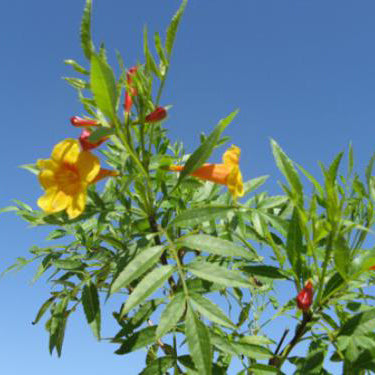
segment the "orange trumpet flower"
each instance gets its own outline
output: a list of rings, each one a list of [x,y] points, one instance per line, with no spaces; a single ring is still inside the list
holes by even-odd
[[[200,179],[209,181],[227,186],[234,199],[243,196],[244,192],[242,176],[239,166],[240,149],[236,146],[232,145],[223,155],[223,164],[213,164],[207,163],[202,166],[191,173],[191,175]],[[183,166],[170,165],[168,170],[179,172],[183,170]]]

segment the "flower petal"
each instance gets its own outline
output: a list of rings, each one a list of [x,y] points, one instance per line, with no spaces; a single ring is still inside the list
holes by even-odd
[[[238,197],[242,197],[244,195],[244,191],[242,175],[240,170],[237,166],[232,168],[232,170],[229,175],[227,181],[227,186],[234,199]]]
[[[239,159],[241,151],[240,148],[234,145],[232,145],[223,155],[223,163],[228,166],[238,166],[239,164]]]
[[[98,174],[100,170],[100,162],[98,158],[94,155],[87,151],[82,151],[79,155],[77,162],[77,166],[80,176],[81,180],[87,183],[91,183],[94,179]]]
[[[55,173],[53,170],[49,169],[45,169],[41,171],[38,176],[39,180],[40,183],[45,190],[57,186],[57,183],[55,179]]]
[[[64,210],[70,203],[71,197],[67,195],[63,192],[54,187],[52,187],[46,191],[45,195],[39,198],[37,203],[40,208],[47,213],[55,213]]]
[[[81,191],[81,192],[73,196],[71,201],[66,210],[68,215],[70,219],[73,219],[79,216],[84,211],[86,203],[86,191]]]
[[[58,168],[58,164],[54,161],[51,159],[38,159],[36,164],[39,169],[49,169],[53,171],[57,170]]]
[[[225,185],[229,174],[230,170],[226,165],[222,164],[204,164],[204,165],[193,172],[190,174],[201,179],[210,181],[219,184]]]
[[[79,142],[75,139],[65,139],[57,144],[54,148],[51,156],[54,161],[60,164],[62,162],[70,164],[74,164],[76,163],[80,153]]]

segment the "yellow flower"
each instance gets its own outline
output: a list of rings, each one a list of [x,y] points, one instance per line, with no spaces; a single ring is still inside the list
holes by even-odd
[[[86,203],[88,185],[96,182],[100,179],[105,177],[119,175],[114,171],[110,171],[100,168],[100,163],[99,159],[88,151],[81,151],[78,140],[72,139],[66,139],[55,146],[52,152],[51,159],[38,160],[37,165],[40,169],[39,180],[42,186],[46,190],[45,195],[38,199],[38,204],[41,209],[49,214],[66,210],[70,219],[76,218],[84,211]]]
[[[207,163],[202,166],[191,173],[191,175],[201,179],[210,181],[219,184],[226,185],[233,197],[235,199],[244,195],[242,175],[239,166],[240,149],[236,146],[232,145],[223,155],[223,164],[213,164]],[[183,170],[184,166],[179,166],[171,165],[168,170],[179,172]]]

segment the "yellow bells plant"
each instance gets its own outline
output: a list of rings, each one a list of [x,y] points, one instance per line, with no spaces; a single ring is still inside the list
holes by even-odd
[[[200,179],[210,181],[219,184],[226,185],[234,199],[241,197],[244,195],[243,181],[241,172],[239,166],[239,159],[241,151],[239,147],[232,145],[223,155],[223,164],[215,164],[207,163],[202,166],[191,173],[191,175]],[[183,166],[171,165],[168,170],[179,172],[183,170]]]
[[[65,139],[56,145],[52,152],[51,159],[38,160],[37,165],[40,170],[39,180],[46,193],[38,201],[39,207],[48,214],[55,213],[65,210],[70,219],[76,218],[84,211],[86,203],[87,188],[89,184],[95,183],[103,178],[111,176],[116,176],[117,172],[100,168],[100,163],[99,159],[88,151],[81,151],[78,140],[72,139]]]

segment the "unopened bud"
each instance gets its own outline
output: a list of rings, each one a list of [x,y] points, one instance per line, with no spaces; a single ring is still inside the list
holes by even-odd
[[[90,142],[88,138],[90,137],[91,133],[89,130],[85,129],[83,129],[79,139],[80,145],[81,143],[82,150],[87,151],[94,149],[98,147],[109,138],[105,137],[104,137],[99,140],[100,141],[94,142]]]
[[[165,108],[161,107],[157,107],[156,109],[145,117],[145,122],[152,123],[158,122],[162,120],[167,116],[167,112]]]
[[[87,119],[76,116],[72,116],[74,117],[71,117],[70,121],[73,126],[79,127],[94,126],[98,126],[98,122],[96,120],[92,119]]]
[[[313,301],[313,286],[311,280],[308,280],[305,285],[303,289],[299,292],[296,298],[297,305],[299,309],[305,312],[308,311]]]

